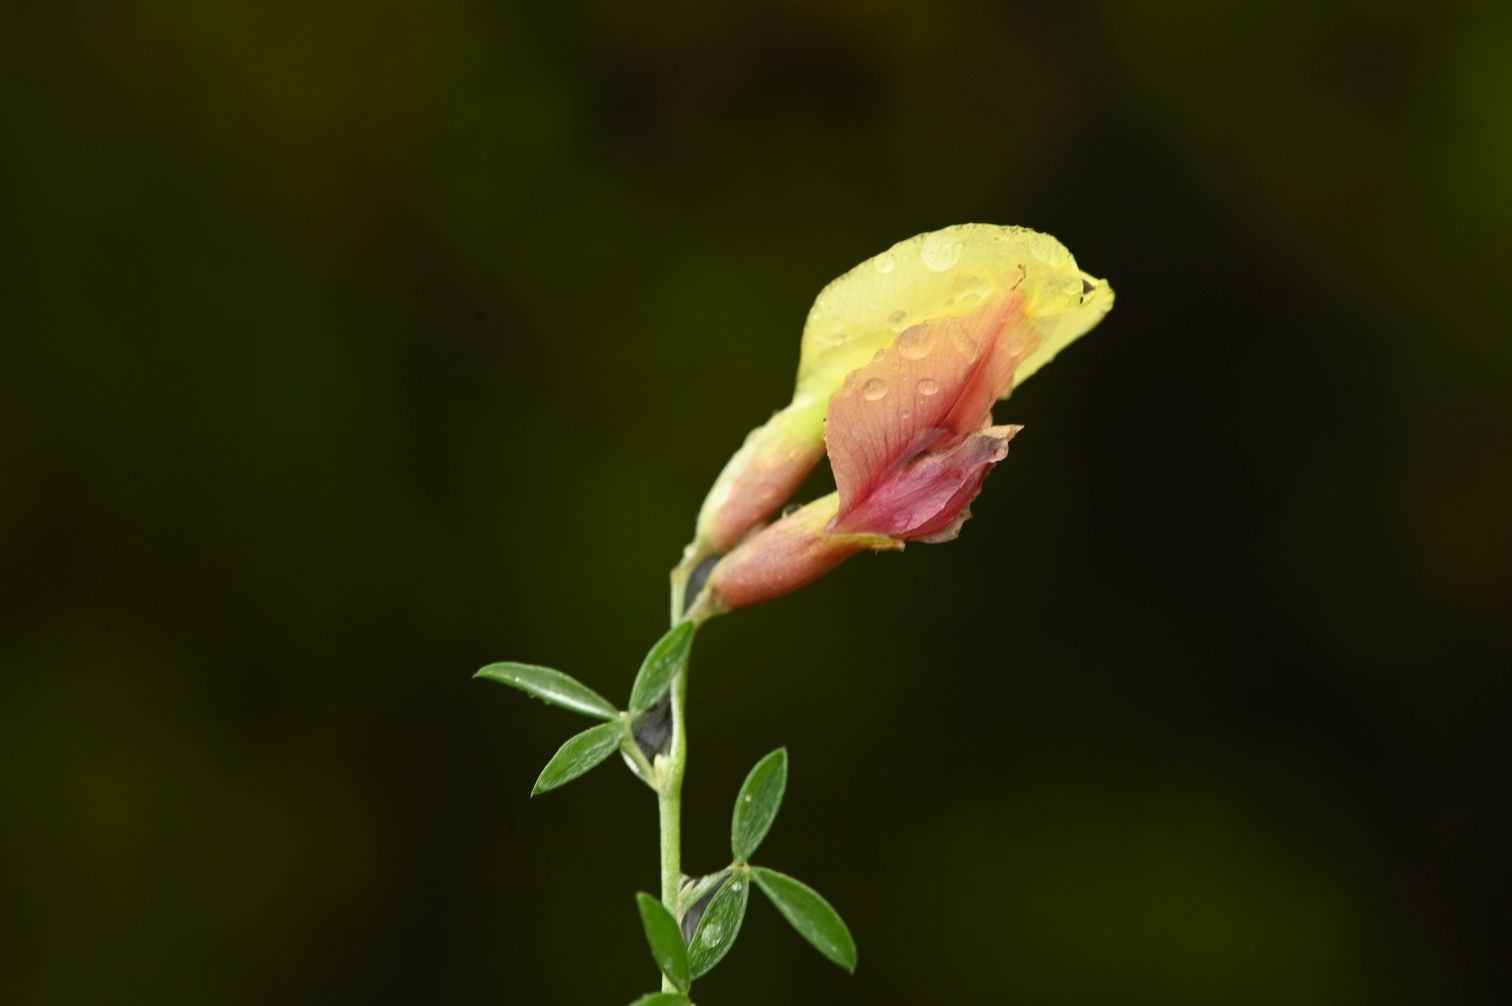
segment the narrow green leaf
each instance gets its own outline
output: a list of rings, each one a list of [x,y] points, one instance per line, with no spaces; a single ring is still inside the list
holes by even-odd
[[[848,929],[836,911],[816,891],[794,878],[766,868],[754,867],[753,874],[758,885],[788,922],[813,946],[828,959],[853,973],[857,963],[856,947]]]
[[[674,676],[686,665],[695,629],[693,622],[683,622],[673,628],[654,645],[645,658],[633,685],[629,707],[632,714],[638,715],[653,707],[666,691]]]
[[[779,810],[787,782],[787,755],[785,749],[778,749],[762,759],[749,773],[737,797],[732,818],[731,837],[732,854],[737,861],[748,861],[766,836]]]
[[[519,689],[543,701],[586,715],[608,720],[616,717],[618,711],[604,698],[567,674],[545,667],[509,662],[489,664],[474,676],[499,682]]]
[[[608,758],[620,748],[626,729],[621,722],[611,722],[592,727],[570,738],[563,744],[541,772],[532,790],[533,796],[556,788],[577,778]]]
[[[749,896],[749,881],[743,872],[735,872],[716,892],[704,913],[688,949],[691,977],[695,980],[712,970],[724,957],[735,943],[746,912]]]
[[[681,993],[671,992],[658,992],[645,995],[633,1002],[630,1006],[688,1006],[689,1002],[688,998]]]
[[[644,893],[638,893],[636,897],[644,929],[652,955],[661,971],[681,991],[686,992],[691,982],[688,957],[679,924],[670,911],[658,900]]]

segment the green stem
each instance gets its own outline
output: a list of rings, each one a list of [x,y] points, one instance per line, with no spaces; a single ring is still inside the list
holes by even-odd
[[[681,796],[687,756],[685,721],[686,667],[674,677],[671,687],[672,734],[668,753],[662,767],[661,784],[658,790],[661,875],[661,896],[663,904],[680,920],[679,893],[684,878],[681,869]],[[663,990],[673,991],[671,982],[663,976]]]

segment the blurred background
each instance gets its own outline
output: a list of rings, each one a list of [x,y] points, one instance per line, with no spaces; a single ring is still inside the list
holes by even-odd
[[[707,626],[694,653],[686,867],[723,866],[730,800],[754,759],[784,743],[794,762],[787,804],[762,858],[822,889],[851,923],[862,961],[854,979],[827,964],[754,901],[739,947],[700,987],[699,1003],[1375,1004],[1503,1002],[1512,974],[1504,768],[1512,659],[1512,333],[1505,312],[1512,205],[1512,17],[1488,4],[815,2],[538,4],[72,0],[6,14],[0,363],[0,971],[11,1003],[624,1003],[655,985],[630,894],[657,886],[654,800],[615,765],[532,802],[535,773],[580,720],[469,676],[494,659],[550,663],[618,699],[665,622],[666,582],[708,484],[747,431],[788,399],[803,317],[822,284],[899,239],[956,222],[1016,223],[1052,232],[1119,291],[1110,319],[996,411],[1025,427],[957,544],[858,558],[803,593]]]

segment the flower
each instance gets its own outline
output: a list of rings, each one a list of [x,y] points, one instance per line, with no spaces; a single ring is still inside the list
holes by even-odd
[[[1004,457],[1018,426],[991,426],[991,405],[1100,320],[1113,305],[1109,284],[1081,272],[1069,252],[1056,239],[1022,228],[967,224],[917,236],[858,266],[822,290],[807,320],[794,401],[753,432],[724,468],[700,510],[695,536],[674,576],[674,603],[680,607],[683,588],[703,616],[773,598],[815,579],[858,551],[900,549],[905,541],[939,542],[955,538],[989,470]],[[764,526],[808,475],[827,449],[838,491]]]

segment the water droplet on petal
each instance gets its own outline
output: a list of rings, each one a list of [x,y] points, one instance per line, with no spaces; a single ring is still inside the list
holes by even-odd
[[[736,892],[740,891],[742,887],[741,883],[737,882],[732,883],[732,890]]]
[[[925,265],[933,271],[941,272],[951,268],[959,261],[961,254],[961,243],[958,238],[948,235],[938,233],[927,236],[922,246],[921,256]]]
[[[875,378],[867,381],[862,388],[862,397],[869,401],[875,401],[879,400],[885,396],[887,392],[887,386],[885,381]]]
[[[744,798],[744,802],[749,803],[753,801],[753,795],[747,794]]]
[[[932,396],[940,390],[938,382],[931,378],[926,377],[919,380],[917,384],[917,390],[920,395],[926,397]]]
[[[884,254],[875,259],[875,267],[878,272],[883,274],[890,273],[895,267],[895,260],[891,254]]]
[[[927,356],[933,348],[933,338],[928,326],[920,324],[912,327],[904,331],[896,343],[899,353],[906,358],[916,360]]]
[[[798,503],[789,503],[782,508],[781,513],[781,517],[788,517],[798,512],[803,506]],[[751,798],[747,797],[748,802]]]
[[[981,300],[991,289],[991,284],[984,278],[980,276],[970,276],[958,282],[956,292],[958,299],[963,303],[974,303]]]
[[[897,310],[888,315],[887,322],[891,325],[895,326],[904,321],[907,316],[907,312],[903,310]]]

